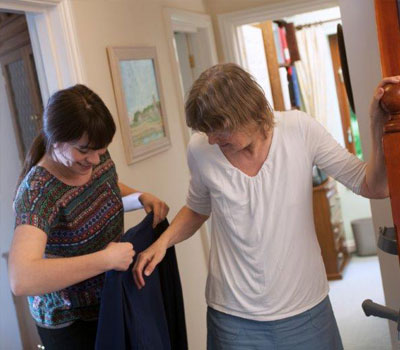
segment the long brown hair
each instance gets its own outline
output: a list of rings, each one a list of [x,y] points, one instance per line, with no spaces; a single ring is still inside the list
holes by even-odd
[[[99,96],[86,86],[79,84],[69,88],[58,91],[51,96],[43,113],[43,127],[41,132],[35,139],[25,159],[24,165],[18,181],[18,186],[33,166],[37,164],[46,152],[50,152],[53,144],[59,142],[71,142],[79,139],[86,133],[88,137],[88,144],[91,148],[96,149],[104,148],[111,142],[116,130],[115,123],[109,110]]]
[[[205,133],[224,130],[229,131],[235,131],[254,123],[266,132],[274,126],[273,111],[265,97],[264,92],[251,75],[237,65],[232,63],[226,64],[218,64],[204,71],[194,83],[189,93],[185,108],[187,125],[195,130],[201,131]]]

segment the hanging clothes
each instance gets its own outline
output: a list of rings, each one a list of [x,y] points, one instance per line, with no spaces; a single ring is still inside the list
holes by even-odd
[[[96,350],[116,349],[121,350],[142,350],[146,349],[169,350],[184,350],[188,349],[182,291],[174,246],[167,250],[166,256],[149,277],[145,277],[146,285],[142,290],[138,290],[133,280],[132,269],[135,259],[129,269],[123,272],[113,270],[106,273],[106,277],[102,294],[96,342]],[[149,213],[142,222],[126,232],[120,241],[133,243],[136,256],[152,244],[169,225],[166,219],[154,229],[152,228],[153,214]]]

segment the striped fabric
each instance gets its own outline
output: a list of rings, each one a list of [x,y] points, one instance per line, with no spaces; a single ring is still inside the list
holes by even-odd
[[[45,250],[45,258],[73,257],[91,253],[101,250],[110,242],[119,240],[123,232],[123,209],[115,166],[108,152],[101,157],[101,163],[94,168],[91,180],[83,186],[70,186],[63,183],[41,166],[36,166],[31,169],[19,187],[14,204],[16,216],[16,225],[27,224],[37,227],[45,232],[48,238]],[[87,320],[97,319],[99,310],[100,296],[104,280],[104,273],[65,289],[44,295],[27,297],[31,313],[38,325],[49,327],[61,327],[69,324],[76,319]]]

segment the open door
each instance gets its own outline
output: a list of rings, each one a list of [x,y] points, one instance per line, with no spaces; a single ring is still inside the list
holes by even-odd
[[[348,96],[346,90],[342,67],[339,55],[338,35],[329,35],[329,44],[331,53],[336,89],[338,100],[341,118],[343,132],[343,136],[346,148],[352,153],[356,154],[355,144],[354,141],[354,136],[351,127],[351,119],[350,106]]]
[[[13,124],[19,150],[20,159],[22,163],[34,139],[41,129],[43,107],[35,65],[25,15],[0,13],[0,64],[5,81],[9,104],[13,118]]]
[[[18,154],[13,149],[10,154],[15,154],[17,164],[19,156],[21,167],[28,149],[41,127],[41,119],[43,108],[40,92],[25,15],[0,12],[0,62],[1,72],[4,78],[9,110],[8,115],[2,117],[11,116],[13,126],[10,131],[10,138],[15,137],[18,150]],[[41,343],[33,320],[30,314],[26,297],[12,295],[16,315],[23,349],[36,349]],[[6,193],[2,193],[2,205],[11,207],[8,212],[12,213],[11,206],[15,183],[17,179],[18,165],[11,166],[3,161],[2,166],[6,165],[10,166],[7,171],[9,179],[3,179],[1,186],[8,187]],[[12,228],[12,224],[2,222],[2,233],[10,235],[12,231],[5,228]],[[4,252],[0,258],[0,263],[7,265],[8,253]],[[2,149],[2,153],[11,151]],[[12,220],[13,215],[6,219]],[[14,129],[14,135],[11,134]]]

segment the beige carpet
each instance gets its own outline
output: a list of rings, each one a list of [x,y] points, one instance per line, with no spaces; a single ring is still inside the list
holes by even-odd
[[[385,304],[384,299],[378,260],[377,256],[365,257],[353,256],[349,263],[345,269],[343,280],[330,281],[330,297],[337,321],[345,350],[390,350],[391,348],[389,329],[387,320],[374,317],[366,317],[361,307],[362,302],[366,299],[371,299],[375,302],[381,304]]]

